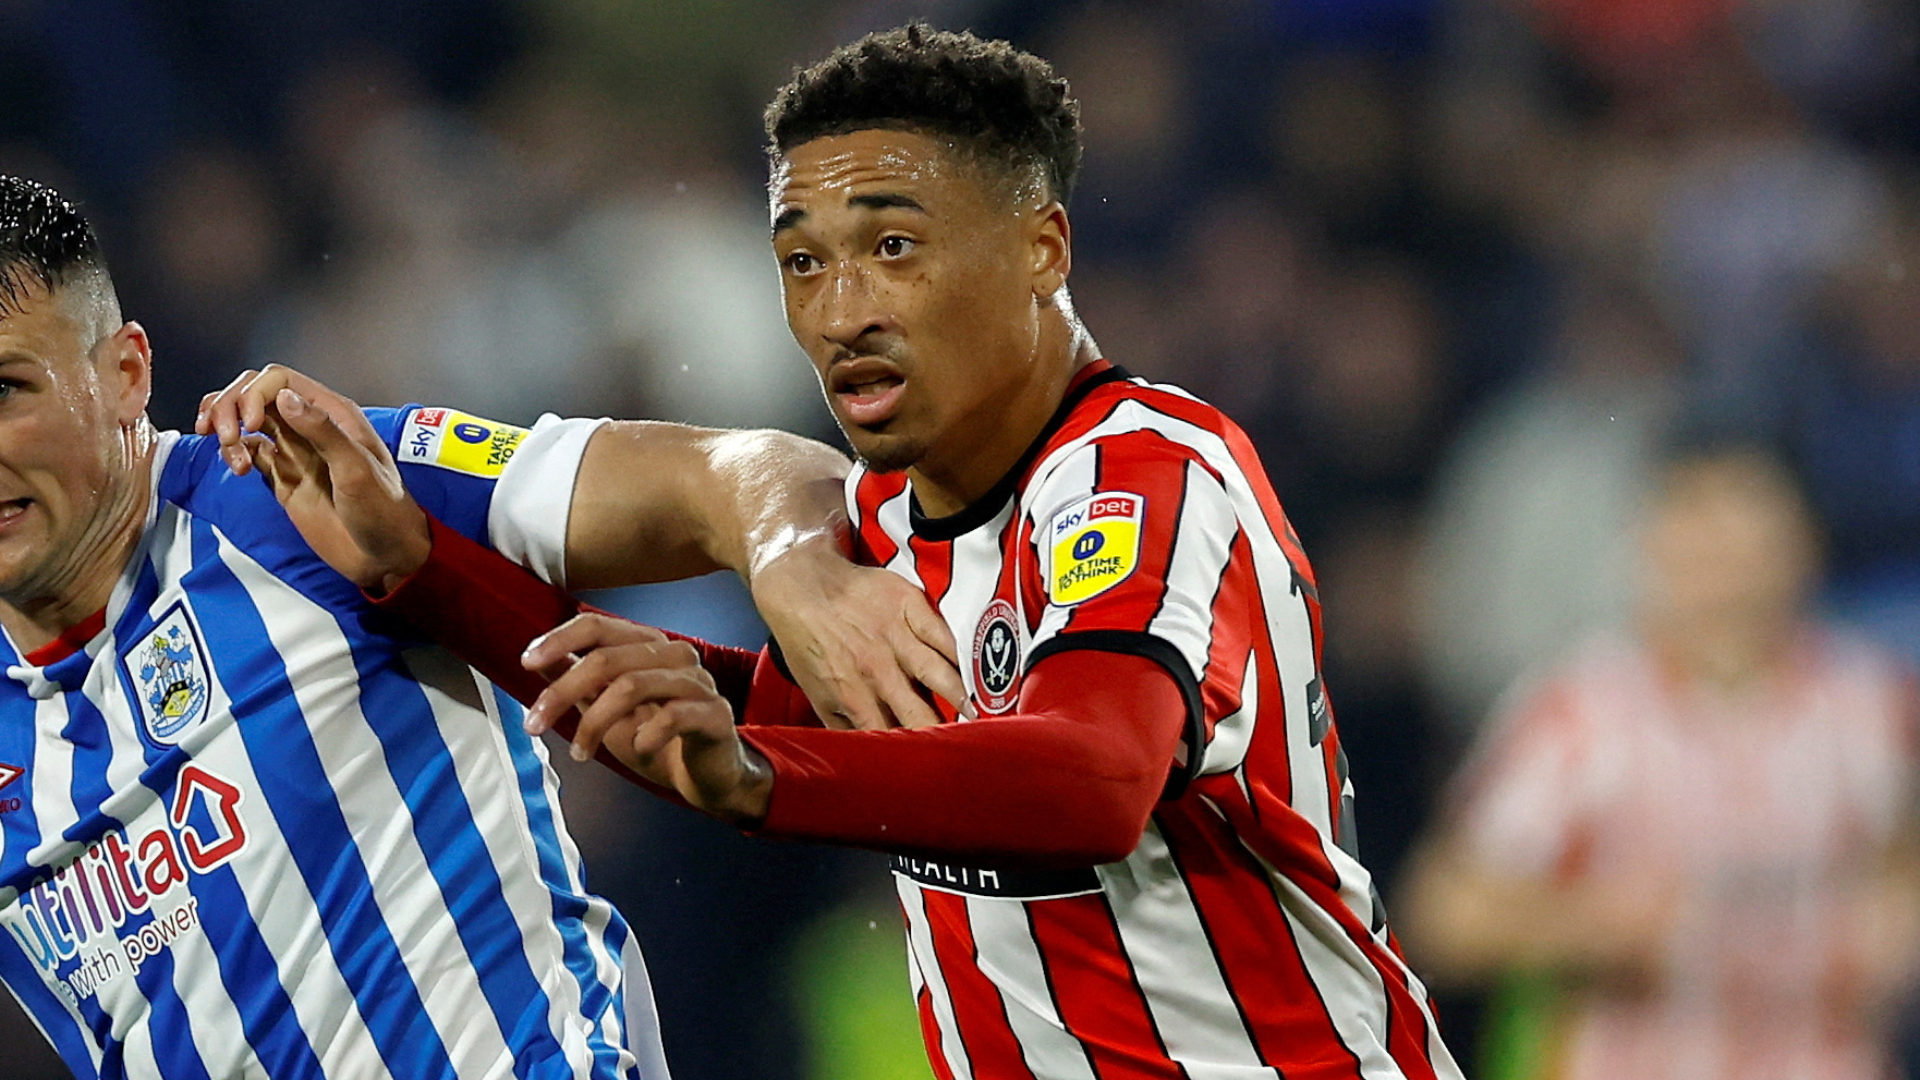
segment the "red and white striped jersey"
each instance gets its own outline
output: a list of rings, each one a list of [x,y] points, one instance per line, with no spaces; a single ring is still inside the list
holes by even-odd
[[[919,583],[952,628],[979,723],[1013,710],[1025,672],[1046,655],[1075,648],[1139,654],[1161,662],[1184,687],[1190,708],[1186,748],[1138,845],[1126,860],[1083,870],[1038,872],[894,859],[908,931],[912,980],[930,1056],[941,1080],[1460,1078],[1437,1032],[1427,993],[1399,955],[1366,871],[1354,857],[1351,785],[1319,675],[1320,611],[1312,574],[1246,436],[1217,410],[1174,388],[1149,385],[1102,361],[1082,371],[1056,417],[1021,464],[983,500],[950,518],[923,518],[903,475],[856,470],[847,484],[859,558]]]

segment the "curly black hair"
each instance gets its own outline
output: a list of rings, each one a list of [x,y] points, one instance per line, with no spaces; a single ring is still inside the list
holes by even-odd
[[[778,92],[764,114],[770,155],[777,157],[813,139],[873,128],[897,128],[954,139],[976,160],[1023,174],[1038,171],[1047,181],[1051,195],[1065,204],[1073,191],[1081,160],[1079,108],[1065,80],[1044,60],[1002,41],[987,41],[967,32],[941,31],[919,22],[869,35],[837,49],[812,66],[797,70],[789,83]]]
[[[72,203],[47,186],[21,177],[0,175],[0,315],[21,312],[33,285],[49,292],[84,276],[105,276],[105,264],[97,237],[89,222]]]

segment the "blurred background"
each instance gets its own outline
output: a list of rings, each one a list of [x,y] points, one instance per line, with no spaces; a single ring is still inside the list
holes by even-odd
[[[28,174],[81,201],[102,234],[128,316],[147,325],[156,348],[156,420],[186,426],[199,397],[243,368],[288,362],[371,404],[425,400],[523,424],[548,411],[782,427],[838,441],[805,361],[785,332],[767,248],[759,110],[795,63],[910,16],[1008,38],[1053,60],[1082,100],[1088,152],[1076,204],[1074,299],[1111,360],[1215,401],[1250,432],[1322,578],[1329,684],[1356,778],[1362,845],[1418,968],[1434,977],[1448,1038],[1472,1076],[1874,1077],[1915,1056],[1909,977],[1915,727],[1907,665],[1920,659],[1920,16],[1908,0],[1197,0],[1163,4],[1008,0],[0,0],[0,172]],[[647,948],[676,1072],[691,1080],[925,1077],[887,874],[873,857],[743,839],[587,770],[566,771],[568,806],[596,887],[620,903]],[[711,579],[598,598],[638,617],[748,646],[765,633],[732,583]],[[62,1075],[10,1010],[0,1020],[10,1079]],[[1533,936],[1484,926],[1487,897],[1506,898]],[[1728,1049],[1770,1029],[1769,1054]],[[1801,996],[1729,993],[1756,982]]]

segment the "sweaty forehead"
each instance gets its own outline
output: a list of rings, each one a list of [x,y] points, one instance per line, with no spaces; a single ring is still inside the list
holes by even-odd
[[[776,209],[784,205],[824,200],[839,201],[850,195],[881,188],[926,189],[961,179],[966,171],[956,148],[918,132],[883,129],[867,129],[840,135],[824,136],[792,148],[776,161],[769,183],[769,197]]]

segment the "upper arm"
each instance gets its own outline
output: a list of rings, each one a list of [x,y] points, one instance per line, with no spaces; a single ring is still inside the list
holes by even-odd
[[[784,529],[825,528],[844,520],[845,458],[822,444],[778,431],[709,429],[662,422],[620,421],[603,424],[585,444],[571,496],[571,512],[566,521],[566,580],[572,588],[590,588],[677,579],[728,568],[745,572],[750,554]]]
[[[454,530],[533,569],[550,582],[561,578],[564,527],[581,450],[597,421],[544,418],[530,430],[439,407],[408,406],[398,409],[366,409],[366,416],[393,453],[409,492],[426,510]]]
[[[1595,760],[1582,730],[1582,715],[1572,688],[1564,678],[1555,678],[1514,695],[1499,715],[1487,724],[1467,766],[1454,783],[1450,817],[1461,855],[1484,870],[1508,877],[1544,879],[1579,869],[1574,863],[1589,812],[1583,805],[1592,787],[1587,772]]]
[[[1041,614],[1028,659],[1030,668],[1060,652],[1085,648],[1128,653],[1154,660],[1171,675],[1185,700],[1187,765],[1197,769],[1206,729],[1201,688],[1216,633],[1216,611],[1241,529],[1222,477],[1190,450],[1150,432],[1134,432],[1084,446],[1053,468],[1031,498],[1033,556]]]

